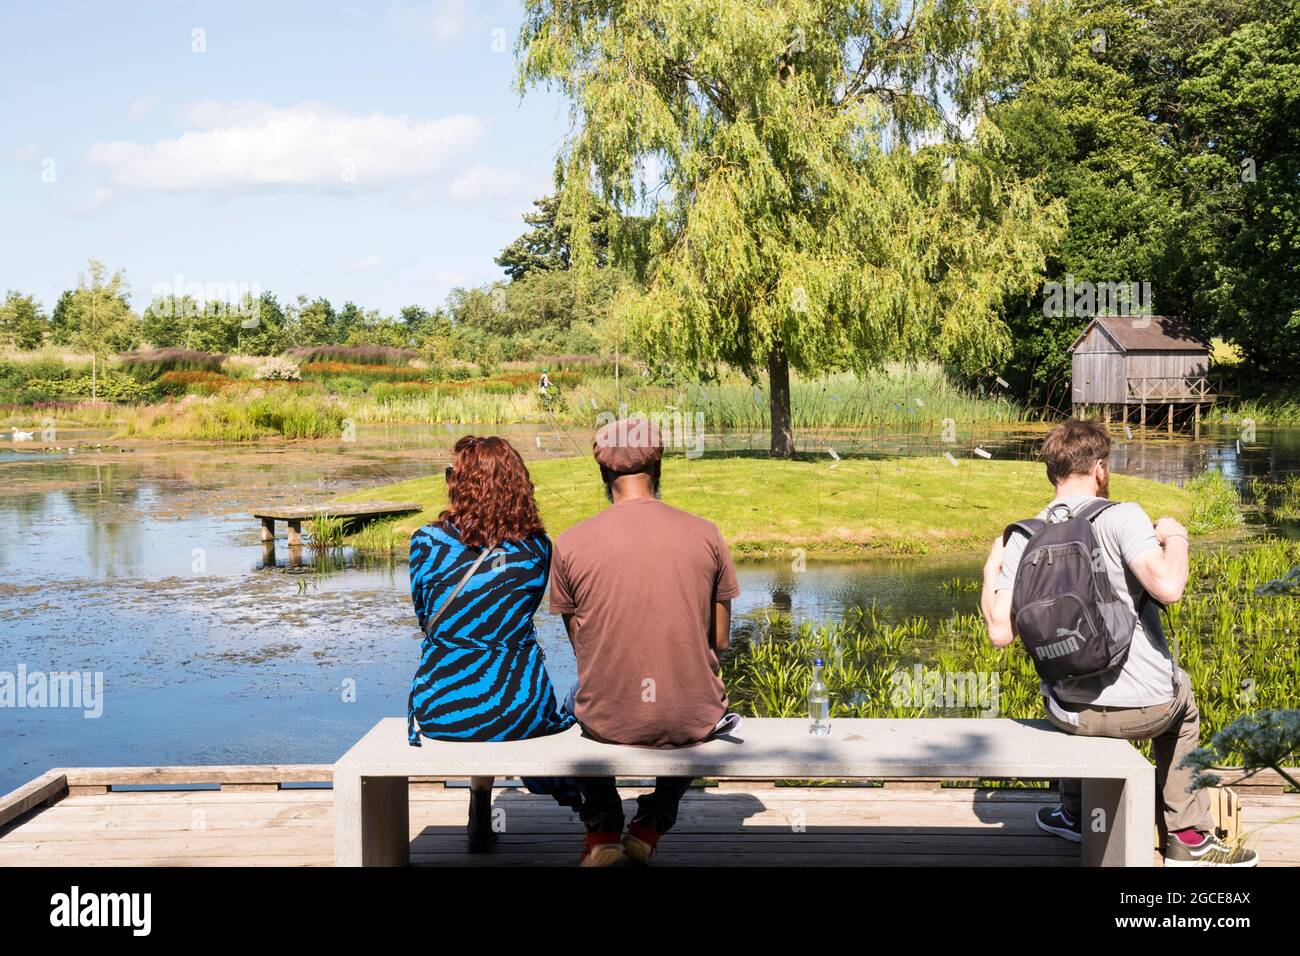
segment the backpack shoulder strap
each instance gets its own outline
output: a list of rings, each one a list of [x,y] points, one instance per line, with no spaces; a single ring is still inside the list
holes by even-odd
[[[1014,522],[1006,527],[1003,533],[1003,541],[1004,545],[1008,543],[1013,533],[1019,531],[1031,538],[1047,524],[1042,519],[1032,518]]]
[[[1089,521],[1093,521],[1102,513],[1108,509],[1121,503],[1107,499],[1096,499],[1084,505],[1072,517],[1081,518]]]

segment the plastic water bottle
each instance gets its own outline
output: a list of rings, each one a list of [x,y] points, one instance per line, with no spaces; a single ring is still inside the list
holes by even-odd
[[[814,660],[812,682],[808,692],[808,702],[810,722],[810,735],[828,735],[830,731],[829,706],[830,702],[829,690],[822,676],[824,661],[819,658]]]

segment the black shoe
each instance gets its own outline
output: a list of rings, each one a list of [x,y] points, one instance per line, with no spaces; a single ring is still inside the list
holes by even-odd
[[[490,851],[498,839],[498,834],[492,830],[492,814],[491,810],[492,790],[477,790],[471,789],[467,830],[468,837],[467,848],[469,853],[485,853]]]
[[[1172,834],[1167,838],[1165,848],[1165,867],[1228,867],[1247,868],[1259,865],[1257,853],[1242,846],[1229,846],[1211,834],[1204,833],[1202,842],[1193,847]]]
[[[1081,843],[1081,825],[1079,820],[1072,820],[1062,806],[1040,808],[1036,816],[1036,822],[1040,829],[1076,843]]]

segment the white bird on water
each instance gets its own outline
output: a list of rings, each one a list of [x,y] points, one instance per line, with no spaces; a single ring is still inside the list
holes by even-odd
[[[15,428],[11,428],[13,442],[33,440],[33,433],[29,432],[20,432]]]

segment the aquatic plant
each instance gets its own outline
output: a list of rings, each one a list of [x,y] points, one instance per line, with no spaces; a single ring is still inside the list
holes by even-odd
[[[931,694],[896,693],[913,688],[918,664],[925,681],[940,680],[946,695],[948,677],[968,680],[973,674],[988,688],[996,680],[999,717],[1042,718],[1037,674],[1020,645],[1002,651],[990,645],[978,614],[955,613],[936,621],[918,616],[895,621],[887,610],[874,605],[849,611],[840,623],[793,622],[783,617],[770,617],[739,633],[721,660],[722,676],[733,705],[740,713],[758,716],[803,716],[813,658],[823,657],[832,698],[832,717],[979,716],[985,709],[980,703],[942,697],[937,706]],[[1256,592],[1258,584],[1282,576],[1300,563],[1300,542],[1269,540],[1235,552],[1222,548],[1192,555],[1190,580],[1182,601],[1168,609],[1164,624],[1180,638],[1180,664],[1192,680],[1205,732],[1214,735],[1249,712],[1296,708],[1300,680],[1300,598]],[[1241,747],[1229,754],[1219,747],[1221,760],[1240,763]]]
[[[1216,471],[1207,471],[1185,483],[1184,487],[1194,495],[1194,502],[1187,528],[1194,534],[1201,534],[1237,526],[1243,522],[1240,495],[1235,484]]]

